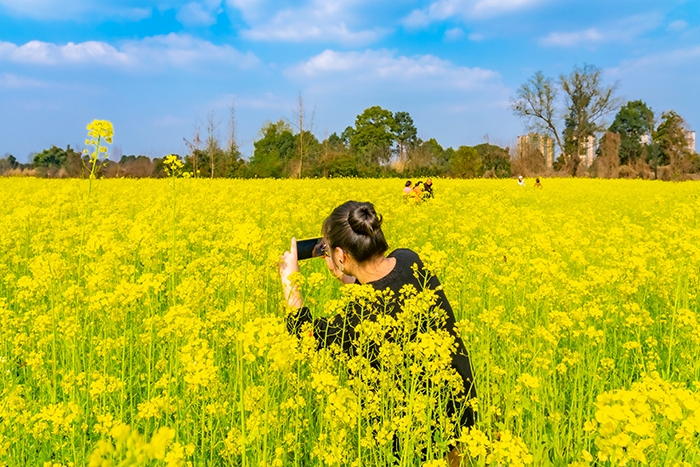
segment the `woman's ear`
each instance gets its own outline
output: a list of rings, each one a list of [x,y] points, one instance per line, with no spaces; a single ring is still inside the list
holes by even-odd
[[[342,248],[336,246],[335,251],[335,255],[338,259],[341,264],[347,259],[347,256],[345,252]]]

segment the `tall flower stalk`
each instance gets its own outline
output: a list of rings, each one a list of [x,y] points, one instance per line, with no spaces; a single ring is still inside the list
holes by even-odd
[[[94,120],[87,126],[88,134],[88,138],[85,142],[86,148],[82,153],[89,155],[89,167],[85,167],[90,171],[89,178],[88,191],[85,206],[81,236],[79,259],[78,278],[82,277],[82,265],[87,220],[89,213],[92,184],[95,178],[97,169],[103,164],[98,164],[99,159],[107,159],[107,147],[103,145],[106,143],[112,144],[113,133],[113,126],[111,122],[104,120]]]
[[[174,298],[175,284],[175,270],[176,266],[175,262],[176,246],[176,198],[175,179],[181,174],[184,164],[176,155],[171,154],[166,157],[163,162],[164,169],[166,173],[170,178],[170,182],[172,189],[172,241],[170,257],[171,279],[171,294],[170,292],[171,302]]]

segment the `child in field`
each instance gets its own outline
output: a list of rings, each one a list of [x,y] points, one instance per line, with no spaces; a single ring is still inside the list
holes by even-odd
[[[524,188],[525,184],[525,183],[522,176],[523,175],[519,176],[518,180],[518,184],[519,186],[523,186]]]
[[[423,192],[422,185],[422,181],[417,181],[413,189],[412,195],[414,198],[414,202],[418,203],[422,201]]]
[[[536,178],[536,179],[535,183],[534,188],[540,188],[541,190],[542,186],[540,182],[539,178]]]

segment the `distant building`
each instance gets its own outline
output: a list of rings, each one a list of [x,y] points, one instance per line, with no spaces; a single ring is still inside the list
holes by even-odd
[[[597,143],[596,139],[594,135],[589,135],[585,141],[585,152],[580,155],[581,161],[585,164],[586,168],[591,166],[596,155]]]
[[[687,148],[690,152],[695,153],[696,151],[696,132],[693,130],[687,130],[685,133],[687,144]]]
[[[693,130],[686,130],[685,134],[687,145],[686,147],[690,152],[695,153],[696,151],[696,132]],[[651,144],[651,138],[649,134],[643,134],[640,138],[640,143],[644,145]]]
[[[518,145],[517,149],[519,158],[523,155],[525,151],[539,150],[545,159],[546,168],[550,169],[553,167],[554,151],[554,141],[552,137],[544,136],[534,133],[529,133],[531,134],[518,136]]]

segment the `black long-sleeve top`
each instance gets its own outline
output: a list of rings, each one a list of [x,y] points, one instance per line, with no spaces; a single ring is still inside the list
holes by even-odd
[[[352,344],[356,334],[356,328],[364,319],[376,319],[376,312],[359,306],[345,316],[337,315],[330,317],[313,319],[310,311],[306,306],[287,316],[287,327],[290,332],[296,334],[305,323],[311,323],[313,327],[313,334],[321,346],[340,345],[348,354],[353,352]],[[405,285],[412,285],[418,292],[424,288],[420,278],[426,277],[423,264],[418,255],[409,249],[396,249],[387,257],[397,259],[394,267],[384,278],[368,283],[377,291],[391,290],[393,301],[376,304],[394,318],[401,310],[401,302],[396,299]],[[452,357],[452,366],[461,377],[464,384],[464,393],[469,399],[477,396],[471,364],[464,343],[455,328],[456,320],[452,309],[436,276],[430,275],[426,285],[434,291],[437,298],[435,306],[443,310],[446,318],[439,324],[453,336],[457,348]],[[474,413],[471,408],[466,407],[461,420],[462,427],[474,425]],[[417,270],[412,269],[415,263]]]

